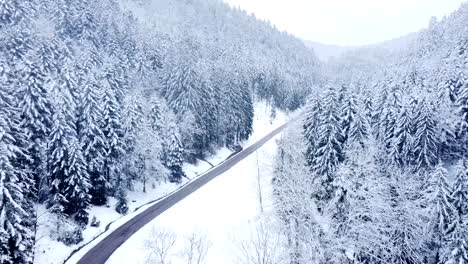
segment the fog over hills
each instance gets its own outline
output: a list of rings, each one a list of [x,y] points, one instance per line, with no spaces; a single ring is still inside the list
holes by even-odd
[[[316,55],[320,60],[327,63],[330,59],[339,57],[344,54],[350,51],[355,50],[369,48],[379,48],[388,52],[395,52],[404,49],[408,48],[415,40],[417,34],[413,33],[406,35],[392,40],[384,41],[380,43],[362,46],[346,46],[325,44],[318,42],[305,40],[304,42],[308,47],[313,49]]]

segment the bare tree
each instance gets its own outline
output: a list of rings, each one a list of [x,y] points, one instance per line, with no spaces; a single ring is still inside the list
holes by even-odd
[[[186,237],[185,246],[182,252],[182,255],[184,259],[186,264],[199,264],[204,263],[207,256],[208,251],[211,244],[208,240],[205,234],[195,232]]]
[[[238,264],[277,264],[286,263],[286,259],[284,258],[283,249],[279,233],[269,230],[263,222],[261,222],[256,225],[255,231],[251,233],[249,240],[235,241],[237,247],[239,251],[238,260]]]
[[[144,246],[148,250],[148,254],[147,263],[169,264],[168,257],[170,254],[171,250],[176,243],[177,237],[174,233],[168,230],[162,229],[158,229],[153,227],[150,234],[146,240]]]
[[[262,188],[261,184],[260,169],[258,153],[258,151],[256,151],[256,157],[257,175],[257,188],[259,201],[260,211],[262,213],[264,212],[263,203]]]

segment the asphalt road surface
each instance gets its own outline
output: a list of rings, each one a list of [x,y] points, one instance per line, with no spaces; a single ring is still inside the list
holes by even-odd
[[[78,262],[80,264],[104,264],[113,253],[127,240],[140,229],[155,218],[178,202],[197,190],[216,177],[222,174],[242,160],[254,152],[275,136],[281,132],[287,125],[286,124],[276,129],[260,140],[251,146],[245,149],[191,182],[176,192],[164,198],[142,212],[112,232],[84,255]]]

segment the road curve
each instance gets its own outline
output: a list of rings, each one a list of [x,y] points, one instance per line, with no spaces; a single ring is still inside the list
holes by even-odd
[[[281,132],[287,125],[287,123],[274,130],[257,142],[212,169],[191,182],[176,192],[162,199],[121,226],[115,230],[102,240],[95,246],[88,251],[77,263],[80,264],[104,264],[113,253],[126,241],[141,228],[165,211],[192,193],[197,190],[216,177],[222,174],[242,160],[254,152],[275,136]]]

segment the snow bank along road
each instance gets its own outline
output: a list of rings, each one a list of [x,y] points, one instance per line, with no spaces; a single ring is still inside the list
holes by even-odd
[[[87,252],[78,262],[80,264],[104,264],[113,253],[129,238],[145,225],[162,213],[207,183],[214,178],[220,175],[254,152],[275,136],[281,132],[288,124],[285,124],[274,130],[257,142],[232,157],[196,179],[178,191],[164,198],[136,216],[132,219],[115,230]]]

